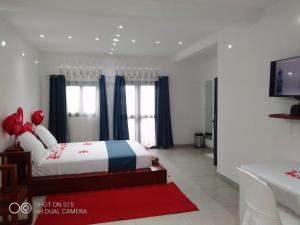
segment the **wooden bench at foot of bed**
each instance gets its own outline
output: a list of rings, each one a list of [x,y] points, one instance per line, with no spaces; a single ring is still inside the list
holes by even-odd
[[[64,175],[50,176],[32,177],[32,184],[33,196],[47,195],[52,194],[72,192],[88,191],[92,191],[102,189],[137,186],[144,185],[161,184],[167,182],[167,172],[165,168],[158,163],[153,163],[152,168],[143,169],[139,169],[134,171],[118,172],[85,173],[84,174]]]

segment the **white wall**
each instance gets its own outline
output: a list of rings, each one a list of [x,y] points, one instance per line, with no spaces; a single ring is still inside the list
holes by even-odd
[[[188,144],[193,143],[193,136],[194,132],[199,131],[203,127],[202,123],[201,108],[201,89],[199,73],[199,61],[191,62],[190,61],[172,64],[169,59],[165,57],[112,57],[92,55],[76,54],[42,53],[41,57],[42,93],[42,102],[43,108],[46,113],[45,126],[48,122],[49,88],[48,78],[45,75],[54,74],[59,74],[59,68],[62,64],[76,62],[80,62],[84,63],[95,62],[101,65],[103,73],[108,76],[115,75],[115,66],[126,66],[158,67],[162,75],[168,75],[170,78],[170,89],[171,109],[174,143],[177,144]],[[112,135],[113,91],[114,87],[111,85],[107,85],[108,110],[109,114],[110,132]],[[92,139],[98,137],[98,133],[92,137]]]
[[[191,59],[179,63],[171,64],[170,75],[171,73],[170,86],[170,92],[172,103],[172,108],[171,106],[172,113],[173,129],[173,133],[175,144],[190,144],[194,142],[194,132],[203,132],[202,128],[204,123],[204,110],[202,107],[202,95],[201,97],[202,89],[199,62],[197,59]]]
[[[178,95],[191,95],[192,92],[192,99],[186,96],[184,102],[180,104],[180,108],[174,111],[174,113],[178,113],[178,117],[183,123],[179,125],[189,124],[189,130],[186,130],[186,135],[191,138],[195,132],[205,132],[205,81],[213,79],[218,76],[217,67],[218,69],[217,58],[217,48],[211,48],[209,53],[206,52],[202,54],[189,58],[180,63],[172,64],[176,66],[173,68],[175,75],[177,70],[181,73],[188,71],[191,78],[187,80],[186,86],[182,86],[184,85],[183,81],[179,81],[177,91],[182,93],[175,93]],[[213,147],[213,143],[206,141],[207,146]],[[196,118],[196,120],[190,119],[191,118]],[[190,139],[191,143],[194,141]],[[186,93],[187,89],[189,91]]]
[[[267,10],[265,16],[261,21],[247,29],[240,30],[236,29],[224,34],[219,38],[218,49],[219,93],[219,101],[218,160],[218,171],[228,177],[237,181],[237,175],[234,167],[248,163],[260,163],[286,161],[296,161],[300,162],[300,122],[268,118],[268,115],[274,113],[289,113],[290,106],[298,101],[287,98],[268,98],[270,61],[300,55],[300,25],[297,21],[300,11],[300,0],[282,0]],[[226,48],[229,43],[233,45],[232,49]]]
[[[0,20],[0,41],[5,40],[8,44],[4,47],[0,46],[0,118],[1,124],[6,116],[16,111],[19,106],[23,107],[24,111],[24,121],[30,121],[30,113],[40,108],[40,91],[38,71],[38,65],[34,63],[38,58],[38,52],[24,40],[7,24],[4,21]],[[0,129],[0,151],[2,151],[13,142],[9,142],[9,136]],[[22,52],[25,52],[26,56],[22,57]]]

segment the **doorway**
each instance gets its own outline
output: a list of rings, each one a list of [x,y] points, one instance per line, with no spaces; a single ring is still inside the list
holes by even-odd
[[[218,116],[217,118],[218,112],[218,80],[219,79],[215,78],[213,80],[209,80],[205,81],[205,136],[205,140],[206,146],[212,149],[213,149],[213,153],[209,154],[208,155],[208,156],[213,157],[214,165],[217,165],[217,122]]]
[[[215,147],[213,145],[213,122],[212,124],[213,118],[213,80],[209,80],[205,81],[205,136],[205,143],[207,147],[211,148]]]

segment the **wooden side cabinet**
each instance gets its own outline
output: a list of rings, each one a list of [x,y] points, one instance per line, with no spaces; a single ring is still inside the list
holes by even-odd
[[[27,215],[27,219],[18,220],[18,214],[11,213],[17,211],[19,207],[26,201],[32,208],[32,173],[31,154],[30,152],[12,151],[7,151],[0,153],[1,163],[0,168],[2,185],[0,189],[0,215],[2,218],[2,224],[10,224],[14,225],[23,224],[28,224],[28,225],[32,223],[33,213],[31,209]],[[19,176],[18,171],[18,164],[10,163],[11,161],[22,161],[25,171],[24,176]],[[9,221],[9,216],[11,216],[11,221]],[[9,207],[13,203],[10,209]]]

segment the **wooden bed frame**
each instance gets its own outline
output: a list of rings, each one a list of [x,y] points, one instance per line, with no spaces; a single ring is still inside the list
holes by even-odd
[[[72,192],[87,191],[91,191],[101,189],[114,188],[135,186],[144,185],[159,184],[167,182],[167,172],[165,168],[159,164],[153,164],[151,168],[135,170],[136,171],[118,172],[111,172],[89,173],[70,175],[47,176],[35,177],[34,176],[32,180],[33,194],[35,196],[51,194]]]
[[[67,175],[45,176],[36,177],[32,177],[32,190],[33,196],[36,196],[52,194],[73,192],[86,191],[91,191],[95,190],[112,188],[129,187],[143,185],[147,185],[167,183],[167,170],[161,165],[157,162],[153,162],[151,167],[146,169],[140,169],[132,171],[112,172],[87,173]],[[26,169],[23,165],[22,158],[19,158],[17,153],[24,150],[18,146],[12,146],[4,151],[16,152],[15,156],[12,156],[9,160],[9,164],[17,164],[18,168],[18,174],[22,176],[22,170],[24,171]]]

